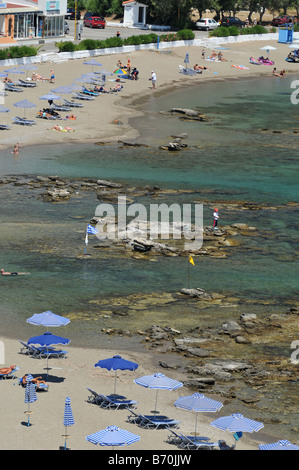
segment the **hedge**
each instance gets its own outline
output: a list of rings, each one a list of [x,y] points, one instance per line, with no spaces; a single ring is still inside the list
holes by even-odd
[[[28,46],[22,45],[24,46],[12,46],[7,48],[1,49],[0,50],[0,60],[4,60],[12,58],[16,58],[27,57],[36,56],[39,48],[40,47]]]
[[[269,31],[264,27],[260,25],[256,25],[256,26],[244,28],[238,28],[235,26],[228,26],[230,27],[221,26],[210,32],[209,35],[211,37],[219,37],[236,36],[240,35],[259,34],[268,34]]]
[[[78,44],[74,44],[73,42],[69,41],[64,41],[56,42],[55,44],[58,48],[59,52],[72,52],[78,50],[88,50],[109,48],[120,47],[127,45],[136,45],[154,43],[158,43],[158,37],[160,42],[166,42],[178,40],[187,40],[194,39],[195,36],[192,30],[185,29],[175,33],[171,33],[158,36],[157,34],[153,33],[140,35],[136,36],[134,35],[129,37],[125,39],[118,37],[113,37],[102,40],[87,39],[83,40]]]

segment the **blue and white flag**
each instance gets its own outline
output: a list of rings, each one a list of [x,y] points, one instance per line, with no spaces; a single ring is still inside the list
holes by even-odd
[[[97,234],[98,232],[98,230],[96,228],[89,224],[87,227],[87,233],[93,234]]]

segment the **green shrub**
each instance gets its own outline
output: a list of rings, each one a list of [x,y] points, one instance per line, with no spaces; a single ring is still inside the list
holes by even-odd
[[[129,37],[125,39],[124,38],[123,44],[126,45],[140,45],[142,43],[141,38],[140,36],[136,36],[132,35],[134,36]]]
[[[238,36],[240,31],[240,29],[238,27],[234,26],[229,26],[228,29],[229,30],[229,34],[227,35],[232,36]]]
[[[195,35],[193,31],[189,29],[184,29],[177,32],[177,38],[180,40],[191,40],[195,38]]]
[[[240,35],[255,34],[267,34],[268,32],[268,30],[264,27],[260,25],[254,25],[256,26],[246,28],[242,28],[239,33]]]
[[[4,60],[8,58],[8,50],[6,49],[0,49],[0,60]]]
[[[69,41],[65,41],[67,42],[63,42],[59,43],[59,52],[74,52],[76,50],[76,46],[73,42]]]
[[[295,24],[294,28],[294,32],[299,32],[299,24]]]
[[[98,41],[93,39],[85,39],[81,41],[81,45],[80,49],[82,50],[82,46],[83,46],[83,50],[93,50],[98,48]]]
[[[211,31],[210,30],[209,36],[212,37],[225,37],[229,36],[229,28],[223,26],[219,26],[219,27]]]
[[[123,45],[123,40],[119,37],[110,37],[105,40],[105,43],[107,48],[122,47]]]

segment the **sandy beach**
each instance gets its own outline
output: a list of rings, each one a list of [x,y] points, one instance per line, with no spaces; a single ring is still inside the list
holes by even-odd
[[[17,116],[23,116],[24,110],[14,107],[14,103],[26,99],[36,104],[36,108],[26,110],[26,118],[35,119],[37,111],[47,106],[47,101],[39,100],[40,97],[61,86],[69,85],[77,78],[84,74],[92,71],[92,67],[83,64],[86,60],[71,60],[58,64],[46,63],[38,66],[38,72],[42,77],[50,78],[50,70],[54,67],[55,83],[41,80],[36,88],[25,89],[22,93],[8,92],[3,104],[10,109],[10,113],[1,113],[1,123],[11,125],[10,131],[2,132],[0,148],[10,147],[18,141],[23,145],[31,145],[57,143],[104,141],[111,141],[121,139],[134,140],[138,138],[138,132],[129,126],[129,119],[139,114],[134,105],[135,99],[144,98],[153,93],[157,94],[171,90],[175,87],[186,87],[201,84],[214,80],[217,87],[217,81],[225,79],[234,80],[262,75],[271,80],[284,80],[272,75],[273,66],[265,65],[258,66],[249,63],[250,56],[256,58],[267,53],[259,49],[265,45],[265,41],[250,42],[230,44],[222,51],[225,61],[211,61],[207,59],[214,49],[206,49],[205,59],[201,58],[202,47],[195,46],[189,47],[181,47],[169,49],[169,53],[153,51],[136,51],[129,54],[109,55],[96,58],[106,70],[115,71],[118,59],[125,64],[130,57],[132,67],[138,68],[140,77],[137,81],[127,80],[122,80],[123,89],[119,92],[107,94],[103,93],[90,102],[76,100],[83,103],[83,108],[72,110],[76,117],[74,121],[69,120],[57,121],[62,127],[70,126],[75,132],[60,132],[52,129],[54,122],[37,118],[37,125],[30,128],[12,124],[12,117]],[[275,66],[278,72],[284,68],[288,74],[298,72],[298,64],[286,62],[285,58],[290,51],[287,45],[269,41],[277,49],[270,52],[270,58],[275,61]],[[185,52],[189,53],[191,68],[195,63],[208,68],[196,76],[187,76],[179,73],[179,66],[184,65]],[[150,78],[152,69],[157,75],[156,89],[152,90]],[[106,88],[115,86],[114,77],[107,76]],[[62,95],[62,98],[70,99],[71,95]],[[247,67],[243,69],[233,67],[241,65]],[[15,76],[11,78],[16,80],[20,77]],[[63,118],[68,113],[62,113]],[[120,126],[116,121],[121,122]]]
[[[26,118],[35,119],[36,112],[48,103],[38,98],[59,86],[67,85],[84,73],[90,72],[92,67],[83,65],[84,60],[72,60],[58,64],[47,63],[38,66],[38,73],[44,77],[50,77],[50,69],[54,67],[55,83],[39,82],[36,88],[24,89],[23,93],[8,93],[3,104],[10,109],[10,113],[1,113],[0,123],[11,125],[11,130],[2,131],[0,149],[9,153],[17,141],[23,146],[39,145],[42,153],[42,144],[111,141],[120,139],[135,140],[141,138],[137,130],[130,127],[129,120],[137,114],[133,101],[142,99],[151,94],[164,93],[176,87],[201,86],[204,91],[204,82],[213,80],[216,87],[219,80],[235,80],[262,75],[268,80],[284,80],[272,75],[273,66],[256,66],[249,63],[249,56],[257,58],[264,52],[259,49],[265,45],[264,40],[230,45],[222,52],[226,61],[214,62],[201,59],[202,47],[186,47],[174,48],[167,54],[154,51],[138,51],[127,54],[100,56],[97,60],[102,63],[105,69],[113,71],[119,58],[125,64],[130,57],[132,66],[139,70],[139,81],[124,80],[122,92],[98,95],[93,102],[82,101],[84,108],[72,110],[76,117],[74,121],[64,120],[57,123],[63,126],[70,126],[75,132],[60,132],[52,129],[54,122],[37,118],[37,125],[30,128],[12,124],[12,116],[23,116],[23,110],[14,107],[14,103],[26,99],[36,104],[37,108],[26,110]],[[82,349],[71,343],[67,348],[67,359],[54,359],[50,361],[49,392],[38,392],[38,400],[32,404],[31,427],[27,426],[25,411],[27,406],[24,402],[24,389],[19,386],[16,379],[2,380],[0,390],[3,405],[3,414],[0,426],[1,449],[58,450],[64,443],[63,415],[65,398],[70,396],[75,422],[69,431],[68,447],[73,450],[97,450],[97,447],[85,441],[87,435],[114,424],[139,435],[141,441],[120,450],[161,450],[176,451],[176,447],[166,442],[170,431],[143,429],[127,421],[128,410],[106,410],[87,402],[89,394],[87,387],[104,394],[113,393],[114,373],[93,366],[97,361],[118,354],[140,365],[135,372],[123,371],[118,373],[117,392],[126,397],[138,402],[137,409],[139,413],[148,414],[154,409],[155,391],[146,389],[133,383],[134,378],[165,370],[158,367],[151,352],[136,353],[103,349]],[[45,375],[46,359],[36,359],[19,353],[21,346],[18,339],[0,338],[5,347],[5,363],[1,367],[16,364],[20,369],[16,374],[18,378],[26,374]],[[174,392],[160,391],[158,398],[158,409],[161,414],[180,420],[180,432],[187,434],[194,432],[195,414],[175,408],[174,403],[179,396],[190,395],[195,392],[183,386]],[[219,413],[198,414],[198,433],[216,442],[223,438],[231,445],[234,441],[232,434],[212,428],[209,423],[218,417],[226,415],[225,404]],[[277,441],[280,437],[267,435],[267,425],[259,433],[245,434],[237,445],[239,450],[257,450],[258,444]],[[277,49],[269,53],[278,71],[284,69],[289,73],[298,73],[298,64],[285,62],[285,58],[290,50],[287,45],[269,41]],[[179,73],[179,65],[184,65],[185,52],[189,52],[191,66],[197,64],[210,68],[195,76],[186,76]],[[157,75],[157,87],[154,91],[149,80],[153,69]],[[183,380],[174,369],[164,373],[174,379]],[[108,76],[107,87],[112,87],[114,83]],[[68,336],[66,330],[53,333]],[[213,50],[206,49],[206,58]],[[33,335],[42,333],[33,328]],[[246,69],[234,68],[242,64]],[[212,399],[224,400],[213,395]],[[117,125],[114,121],[119,121],[123,125]],[[63,95],[68,100],[71,95]]]
[[[178,448],[166,441],[170,433],[167,429],[144,429],[128,421],[129,412],[125,409],[109,410],[87,402],[89,394],[87,387],[97,392],[108,395],[114,392],[114,371],[109,371],[93,366],[100,360],[119,354],[124,358],[139,364],[137,371],[117,371],[116,393],[138,402],[136,412],[149,415],[154,410],[156,391],[147,389],[134,383],[133,379],[158,372],[164,373],[163,369],[156,366],[151,353],[138,353],[96,349],[82,349],[69,345],[63,349],[68,351],[67,358],[54,358],[49,361],[48,391],[37,392],[38,400],[30,405],[30,410],[34,412],[30,417],[31,426],[27,427],[27,406],[24,402],[25,396],[25,389],[18,385],[18,379],[2,379],[0,391],[3,405],[3,415],[0,425],[1,449],[40,450],[57,450],[64,445],[64,431],[63,420],[65,397],[70,396],[75,425],[68,428],[69,439],[67,446],[73,450],[90,450],[99,448],[85,440],[86,436],[112,425],[120,427],[140,436],[140,441],[132,445],[114,449],[135,451],[148,450],[163,450],[174,451]],[[158,413],[180,421],[180,427],[176,431],[191,435],[195,428],[195,417],[194,413],[175,408],[174,403],[178,397],[190,395],[195,392],[184,386],[174,391],[159,391],[157,405]],[[17,340],[2,338],[5,348],[5,360],[7,365],[16,365],[21,369],[14,374],[20,378],[29,373],[46,378],[46,359],[37,359],[20,353],[22,345]],[[221,401],[224,405],[218,413],[199,413],[197,424],[198,435],[208,436],[212,443],[224,438],[230,446],[234,441],[232,434],[212,427],[209,423],[220,416],[225,416],[225,403],[222,398],[214,395],[211,398]],[[266,432],[266,427],[257,433],[243,435],[237,446],[238,450],[257,450],[257,445],[263,442],[263,432]],[[181,379],[174,370],[165,372],[167,376],[177,380]],[[55,330],[54,334],[67,336],[67,326],[62,332]],[[33,335],[41,333],[38,327],[33,327]],[[110,450],[108,446],[100,449]]]

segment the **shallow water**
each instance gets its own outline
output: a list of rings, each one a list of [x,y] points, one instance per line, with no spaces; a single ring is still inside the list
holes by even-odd
[[[190,276],[190,287],[200,287],[207,291],[218,292],[242,299],[262,301],[271,299],[270,305],[255,304],[244,306],[245,311],[257,312],[260,316],[285,311],[290,302],[296,302],[298,281],[297,243],[298,213],[298,203],[298,110],[290,101],[290,84],[293,76],[284,80],[260,79],[205,83],[161,96],[152,96],[141,105],[146,117],[131,121],[140,131],[139,141],[146,143],[151,147],[122,148],[116,145],[106,146],[71,144],[22,148],[18,159],[14,159],[8,150],[0,152],[0,175],[55,175],[71,178],[111,179],[139,187],[149,184],[171,189],[192,189],[194,193],[160,197],[159,202],[173,203],[203,202],[204,206],[204,225],[211,225],[211,212],[214,204],[221,204],[220,225],[242,222],[257,228],[257,235],[239,239],[241,246],[228,248],[228,259],[198,258]],[[188,266],[184,258],[156,257],[150,262],[120,257],[117,253],[93,257],[96,239],[91,237],[87,257],[82,258],[86,225],[94,215],[99,202],[94,193],[74,194],[68,202],[63,204],[46,203],[38,196],[44,191],[3,184],[0,188],[1,206],[1,265],[7,270],[31,272],[29,277],[1,278],[1,332],[24,340],[33,330],[24,321],[35,312],[51,310],[59,314],[72,314],[72,321],[67,330],[75,345],[104,346],[138,347],[135,339],[109,338],[100,334],[101,328],[109,326],[135,330],[142,329],[156,323],[184,329],[199,324],[195,307],[173,309],[169,318],[167,308],[154,309],[146,315],[102,316],[107,307],[98,307],[90,301],[135,293],[176,292],[187,285]],[[158,114],[173,107],[195,108],[211,117],[211,122],[184,122],[177,117]],[[240,309],[232,307],[201,315],[201,321],[207,326],[218,325],[227,318],[239,319]],[[188,132],[188,150],[175,153],[160,150],[159,145],[168,143],[174,134]],[[241,201],[264,203],[272,208],[232,211],[228,203]],[[135,200],[148,205],[151,201],[146,196]],[[273,351],[264,349],[263,354],[271,356]],[[288,345],[284,344],[284,352],[288,355]],[[292,427],[298,423],[293,416]],[[279,389],[282,395],[290,392]]]

